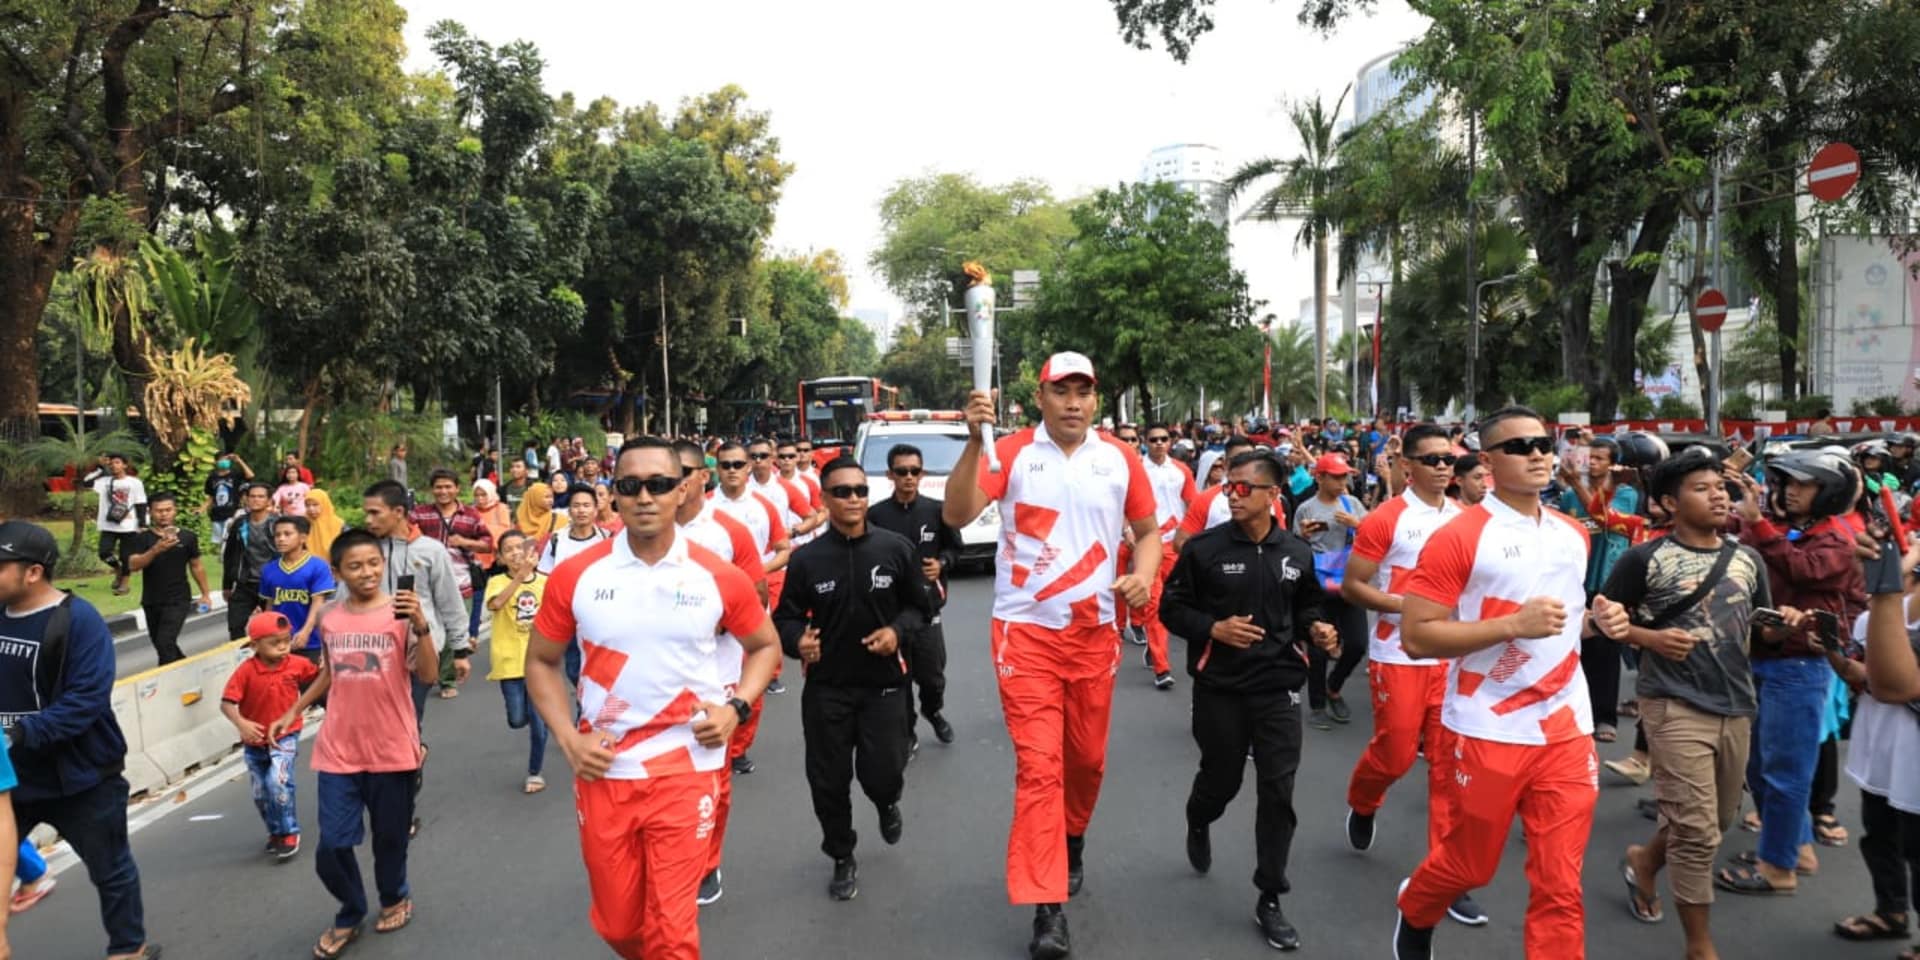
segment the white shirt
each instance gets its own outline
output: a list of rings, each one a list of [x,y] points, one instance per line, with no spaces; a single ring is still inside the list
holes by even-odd
[[[1559,598],[1568,612],[1564,629],[1553,637],[1500,643],[1453,660],[1441,719],[1448,729],[1464,736],[1501,743],[1543,745],[1592,735],[1592,710],[1579,657],[1589,536],[1581,524],[1546,506],[1535,519],[1519,513],[1491,495],[1432,534],[1406,584],[1405,595],[1418,596],[1456,611],[1454,619],[1468,623],[1511,615],[1535,595]]]
[[[1403,596],[1429,536],[1463,511],[1458,503],[1443,497],[1440,508],[1431,507],[1408,490],[1379,507],[1360,523],[1353,546],[1353,555],[1378,563],[1378,571],[1370,582],[1375,588],[1392,595]],[[1444,661],[1411,658],[1401,647],[1399,613],[1372,612],[1370,616],[1369,656],[1374,662],[1405,665],[1444,666]]]
[[[709,498],[713,508],[731,515],[752,533],[755,544],[759,547],[763,564],[771,561],[775,555],[771,545],[785,538],[786,532],[780,512],[773,502],[749,489],[743,491],[738,499],[726,495],[723,488],[716,488]]]
[[[1156,518],[1163,543],[1171,543],[1186,512],[1188,503],[1197,496],[1193,476],[1184,464],[1170,457],[1158,465],[1150,457],[1142,459],[1142,466],[1147,476],[1156,504]]]
[[[95,480],[93,486],[98,500],[97,527],[102,533],[135,533],[141,528],[136,506],[146,504],[147,500],[142,481],[134,476],[127,476],[116,479],[107,474]],[[119,522],[108,521],[108,512],[113,502],[125,507],[125,514]]]
[[[821,509],[824,501],[824,492],[817,480],[809,474],[796,470],[794,477],[785,479],[786,485],[797,487],[802,498],[807,502],[810,512]],[[796,539],[795,546],[810,542],[822,535],[826,527],[824,523],[812,531]]]
[[[592,535],[584,539],[574,538],[570,526],[556,531],[549,536],[546,543],[541,547],[536,565],[537,572],[550,575],[559,565],[572,557],[589,549],[594,545],[609,538],[610,534],[596,526]]]
[[[640,779],[719,770],[726,762],[726,746],[704,747],[694,738],[692,727],[699,704],[727,699],[719,635],[723,631],[739,635],[753,632],[766,622],[766,614],[745,574],[687,538],[678,536],[663,558],[651,566],[633,554],[626,536],[607,540],[561,564],[549,579],[534,629],[548,641],[580,640],[583,668],[577,692],[583,720],[612,741],[615,758],[606,776],[610,779]]]
[[[677,528],[688,540],[705,548],[742,571],[752,584],[764,580],[764,573],[758,556],[759,546],[753,542],[751,531],[729,514],[716,510],[711,501],[706,501],[699,516]],[[724,632],[718,637],[717,652],[727,697],[734,696],[742,671],[745,656],[744,649],[732,633]]]
[[[1131,521],[1155,516],[1156,504],[1138,453],[1108,435],[1091,432],[1069,457],[1046,435],[1044,425],[1022,430],[997,441],[1002,473],[990,473],[984,455],[978,467],[979,487],[1000,511],[1002,540],[997,560],[993,618],[1054,628],[1115,623],[1113,584],[1123,527]]]
[[[1864,693],[1858,700],[1853,719],[1846,768],[1847,774],[1864,791],[1886,799],[1894,809],[1910,814],[1920,814],[1920,764],[1914,761],[1920,754],[1920,719],[1905,705],[1883,703]],[[1855,640],[1866,642],[1866,613],[1856,617],[1853,632]],[[1910,631],[1920,623],[1909,622]]]
[[[746,481],[746,489],[760,495],[773,504],[780,513],[782,532],[788,534],[810,514],[802,495],[775,472],[766,483],[761,483],[750,474]]]

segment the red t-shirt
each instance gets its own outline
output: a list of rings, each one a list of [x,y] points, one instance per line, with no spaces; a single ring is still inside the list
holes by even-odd
[[[268,726],[283,715],[300,697],[301,689],[317,677],[318,668],[303,657],[288,655],[277,664],[270,666],[257,657],[250,657],[238,665],[230,677],[223,693],[223,702],[235,703],[242,718]],[[302,728],[302,721],[297,715],[286,733],[298,733]]]

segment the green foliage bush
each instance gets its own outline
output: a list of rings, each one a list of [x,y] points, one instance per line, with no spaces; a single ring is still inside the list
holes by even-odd
[[[1724,397],[1722,404],[1722,417],[1728,419],[1748,420],[1757,418],[1758,403],[1753,396],[1743,392],[1737,392]]]
[[[1798,418],[1809,418],[1818,416],[1821,410],[1831,410],[1833,404],[1831,396],[1813,394],[1802,396],[1789,404],[1788,412],[1791,417]]]
[[[1584,409],[1587,405],[1586,393],[1581,386],[1570,384],[1563,384],[1537,390],[1527,397],[1526,404],[1542,414],[1550,422],[1557,421],[1562,413]]]
[[[1620,418],[1638,420],[1649,419],[1655,415],[1656,408],[1653,399],[1641,392],[1633,392],[1621,398],[1618,405],[1618,410]]]
[[[1662,418],[1685,419],[1699,419],[1702,415],[1699,406],[1675,394],[1661,397],[1655,408],[1655,415]]]

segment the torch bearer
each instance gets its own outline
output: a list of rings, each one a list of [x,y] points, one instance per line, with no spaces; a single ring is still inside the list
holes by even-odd
[[[968,319],[972,352],[972,377],[974,390],[991,392],[995,343],[995,292],[988,269],[976,262],[967,262],[962,268],[972,282],[965,293],[965,306]],[[983,423],[980,427],[981,439],[987,454],[990,472],[996,474],[1002,472],[991,426]]]

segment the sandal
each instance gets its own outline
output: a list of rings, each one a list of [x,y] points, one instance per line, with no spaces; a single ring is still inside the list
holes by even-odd
[[[535,774],[527,777],[523,788],[523,792],[528,795],[536,794],[542,792],[546,787],[546,783],[544,779],[541,775]]]
[[[1664,915],[1658,895],[1644,896],[1638,884],[1636,872],[1628,858],[1624,857],[1620,861],[1621,872],[1629,893],[1629,911],[1635,919],[1646,924],[1655,924],[1663,921]]]
[[[437,696],[441,699],[453,699],[459,697],[459,692],[458,688],[449,686],[440,688]]]
[[[361,927],[357,925],[351,928],[347,928],[345,933],[339,933],[337,928],[330,928],[322,934],[313,949],[313,957],[317,960],[332,960],[341,956],[353,942],[357,940],[361,933]]]
[[[1614,743],[1617,739],[1617,729],[1614,725],[1606,724],[1600,724],[1595,727],[1593,738],[1596,742],[1607,743]]]
[[[1750,851],[1734,856],[1731,862],[1739,866],[1757,869],[1759,862],[1756,851]],[[1804,877],[1811,877],[1817,875],[1818,871],[1817,866],[1813,868],[1802,867],[1796,862],[1795,871],[1796,875]]]
[[[10,914],[21,914],[30,909],[54,891],[57,881],[52,875],[46,875],[30,891],[24,886],[11,897]]]
[[[1834,935],[1850,941],[1870,941],[1906,938],[1908,929],[1908,919],[1905,913],[1884,914],[1876,911],[1871,913],[1848,917],[1834,924]]]
[[[1604,761],[1603,765],[1606,769],[1637,786],[1645,784],[1651,777],[1650,767],[1637,757],[1631,755],[1624,759]]]
[[[1639,701],[1636,699],[1620,703],[1617,709],[1617,714],[1621,717],[1637,719],[1640,714]]]
[[[138,951],[132,954],[109,956],[107,960],[160,960],[163,954],[163,949],[161,945],[150,941],[142,945]]]
[[[1745,814],[1740,823],[1740,828],[1748,832],[1759,833],[1762,828],[1762,821],[1760,816],[1756,810]]]
[[[1833,847],[1843,847],[1847,844],[1849,837],[1848,831],[1835,816],[1829,814],[1816,817],[1813,823],[1813,832],[1817,841],[1823,845]]]
[[[1793,896],[1797,891],[1797,887],[1777,887],[1754,867],[1724,868],[1716,873],[1714,883],[1717,888],[1735,894],[1755,896]]]
[[[376,933],[383,934],[397,932],[410,924],[415,909],[410,897],[390,907],[383,907],[374,928]]]

